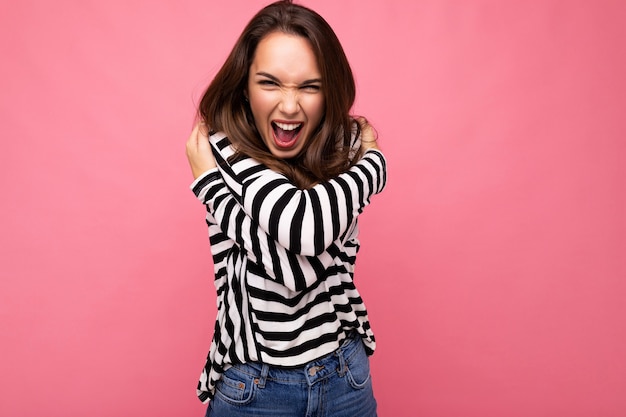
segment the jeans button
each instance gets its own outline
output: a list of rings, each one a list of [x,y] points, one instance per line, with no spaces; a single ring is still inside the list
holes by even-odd
[[[315,376],[318,371],[324,369],[324,366],[314,366],[310,368],[309,367],[308,373],[310,377],[311,377]]]

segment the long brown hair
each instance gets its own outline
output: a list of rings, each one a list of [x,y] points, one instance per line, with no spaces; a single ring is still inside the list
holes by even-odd
[[[300,188],[308,188],[319,182],[328,180],[345,171],[360,158],[362,151],[353,152],[350,147],[353,130],[360,136],[360,127],[349,114],[355,98],[355,83],[351,69],[340,42],[329,24],[318,14],[312,10],[288,0],[283,0],[270,4],[257,13],[246,26],[225,62],[204,93],[199,106],[199,116],[212,130],[225,132],[236,150],[238,156],[248,156],[285,175]],[[289,160],[278,159],[269,151],[256,128],[253,116],[245,97],[250,67],[258,44],[267,35],[277,31],[306,38],[313,50],[321,73],[325,107],[321,122],[303,148],[299,155]]]

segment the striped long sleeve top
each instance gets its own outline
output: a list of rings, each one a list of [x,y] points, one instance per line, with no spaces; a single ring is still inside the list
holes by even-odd
[[[359,333],[369,354],[375,350],[375,339],[369,324],[366,308],[353,282],[354,265],[359,247],[357,217],[369,203],[371,196],[382,191],[386,182],[386,163],[381,151],[370,149],[352,168],[335,178],[306,190],[298,189],[283,175],[268,168],[251,158],[240,158],[230,164],[229,159],[235,152],[224,133],[216,133],[209,138],[218,167],[204,173],[192,183],[191,190],[207,208],[206,220],[213,259],[217,297],[217,315],[211,347],[197,387],[197,395],[203,403],[213,397],[216,384],[224,371],[234,363],[261,362],[277,366],[296,366],[304,364],[338,349],[347,332],[353,329]],[[352,147],[361,146],[357,139]]]

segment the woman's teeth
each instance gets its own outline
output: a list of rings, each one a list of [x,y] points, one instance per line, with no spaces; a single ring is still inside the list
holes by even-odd
[[[296,129],[301,126],[301,123],[293,124],[288,124],[276,122],[274,122],[276,126],[277,126],[281,129],[287,131],[291,131]]]

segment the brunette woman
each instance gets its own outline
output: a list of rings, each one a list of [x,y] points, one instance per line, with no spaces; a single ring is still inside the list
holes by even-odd
[[[386,163],[377,146],[374,132],[364,119],[349,116],[356,95],[351,69],[338,39],[326,21],[313,10],[281,0],[262,9],[247,25],[220,71],[208,87],[200,103],[198,123],[187,142],[187,154],[195,180],[190,188],[207,207],[207,221],[213,258],[218,311],[211,348],[198,385],[198,396],[204,403],[210,400],[206,416],[313,416],[364,417],[377,415],[367,357],[375,350],[375,339],[369,324],[366,308],[353,282],[356,255],[359,248],[357,218],[374,194],[381,192],[386,182]]]

